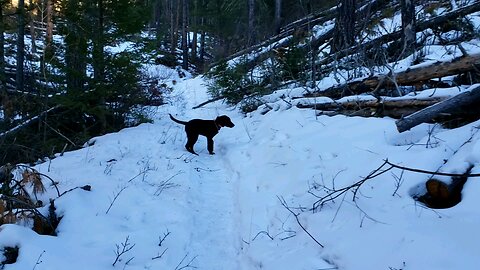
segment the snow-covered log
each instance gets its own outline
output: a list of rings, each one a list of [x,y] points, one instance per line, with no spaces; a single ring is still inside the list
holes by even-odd
[[[394,74],[388,74],[369,77],[363,80],[350,82],[344,85],[336,86],[332,87],[320,92],[310,93],[319,96],[325,96],[333,98],[337,98],[343,96],[345,92],[350,93],[358,94],[370,92],[381,87],[393,87],[395,84],[401,86],[416,86],[424,83],[429,82],[433,79],[448,76],[455,75],[475,70],[475,65],[480,65],[480,54],[462,56],[451,61],[443,62],[439,61],[429,65],[405,70],[405,71]]]
[[[459,108],[466,106],[470,106],[473,104],[480,104],[480,84],[477,84],[470,87],[466,92],[462,93],[443,101],[419,111],[412,114],[406,117],[396,121],[396,125],[399,132],[403,132],[412,128],[422,123],[428,122],[437,117],[443,114],[450,114],[454,113],[459,110]]]
[[[374,98],[367,100],[352,100],[341,102],[336,101],[315,103],[300,102],[295,105],[299,108],[309,108],[327,112],[322,114],[334,115],[335,114],[342,114],[352,116],[361,116],[365,117],[376,116],[388,116],[396,118],[400,118],[404,114],[411,113],[432,105],[446,99],[442,97],[433,97],[430,98],[393,99],[381,100]]]

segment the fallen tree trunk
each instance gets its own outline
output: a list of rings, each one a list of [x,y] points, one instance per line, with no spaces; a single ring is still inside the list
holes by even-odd
[[[398,30],[391,33],[383,35],[377,38],[370,41],[353,46],[340,51],[327,57],[316,63],[317,69],[321,69],[322,66],[330,63],[334,61],[355,53],[361,50],[368,50],[393,41],[401,39],[403,32],[402,30]],[[434,28],[440,24],[444,23],[462,16],[466,16],[467,15],[475,12],[480,11],[480,2],[475,3],[447,13],[442,15],[437,16],[425,21],[421,21],[417,23],[416,27],[416,31],[420,32],[430,28]]]
[[[254,51],[259,51],[256,55],[247,60],[243,67],[245,70],[249,70],[253,68],[258,64],[276,55],[273,50],[280,48],[286,48],[292,45],[294,41],[299,41],[294,38],[298,33],[296,32],[301,32],[300,36],[307,34],[308,37],[310,31],[315,25],[319,25],[335,18],[336,14],[336,8],[332,8],[319,13],[297,21],[290,24],[279,34],[270,38],[264,42],[250,47],[229,56],[224,61],[228,61]],[[307,44],[303,46],[299,46],[300,53],[305,55],[314,48],[317,48],[328,41],[333,35],[333,28],[318,36],[313,36]],[[379,10],[383,9],[391,1],[383,0],[376,0],[372,2],[364,5],[356,12],[362,16],[369,16]],[[218,62],[211,64],[209,68],[210,70],[220,63]],[[263,48],[269,46],[271,47],[267,50]]]
[[[476,84],[467,91],[419,111],[412,114],[406,117],[396,121],[397,130],[400,132],[403,132],[412,128],[422,123],[429,122],[435,118],[444,114],[454,114],[463,110],[467,110],[464,108],[473,105],[478,111],[478,104],[476,107],[475,105],[480,103],[480,84]]]
[[[437,62],[430,65],[406,70],[395,74],[391,74],[375,76],[359,81],[354,81],[338,86],[331,87],[323,91],[310,93],[305,96],[324,96],[334,98],[344,97],[345,93],[352,94],[359,94],[373,91],[382,87],[395,87],[394,81],[399,86],[416,86],[432,80],[433,79],[462,73],[471,71],[475,71],[475,65],[480,65],[480,54],[463,56],[448,62]]]
[[[440,97],[434,98],[421,98],[386,100],[379,100],[375,99],[367,100],[357,100],[341,102],[312,103],[308,104],[300,102],[296,105],[299,108],[308,108],[315,109],[319,111],[325,111],[327,115],[344,114],[344,115],[369,117],[373,116],[380,117],[387,116],[395,118],[399,118],[406,113],[412,113],[437,103],[445,99]]]

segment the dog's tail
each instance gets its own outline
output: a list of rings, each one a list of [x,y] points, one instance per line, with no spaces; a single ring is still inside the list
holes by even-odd
[[[175,118],[170,114],[169,113],[170,118],[175,122],[180,124],[185,125],[187,124],[187,122],[179,120]]]

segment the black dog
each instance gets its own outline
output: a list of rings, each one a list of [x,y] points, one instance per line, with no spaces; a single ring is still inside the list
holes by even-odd
[[[213,149],[214,143],[213,138],[219,131],[221,127],[227,127],[231,128],[235,126],[234,125],[229,117],[225,115],[219,116],[214,120],[210,120],[194,119],[187,122],[176,119],[170,114],[170,118],[175,122],[180,124],[185,125],[185,129],[187,136],[187,142],[185,146],[187,150],[193,154],[198,155],[194,150],[193,147],[197,140],[199,135],[207,136],[207,149],[212,156],[214,154]]]

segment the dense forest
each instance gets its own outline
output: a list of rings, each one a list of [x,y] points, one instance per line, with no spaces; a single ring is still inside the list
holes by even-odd
[[[102,1],[89,1],[73,0],[61,1],[43,0],[27,1],[1,1],[0,42],[0,90],[2,113],[0,124],[1,156],[2,162],[32,161],[50,154],[76,148],[92,136],[109,132],[147,120],[138,105],[162,104],[161,92],[168,90],[164,84],[142,73],[142,65],[150,63],[166,65],[194,73],[202,72],[210,64],[280,31],[281,27],[314,11],[331,7],[334,1],[252,1],[168,0],[148,1],[138,0]],[[128,50],[115,50],[120,45],[130,46]]]
[[[456,84],[473,83],[478,80],[478,57],[468,58],[462,67],[441,67],[448,72],[435,76],[429,76],[433,71],[420,78],[408,77],[402,81],[378,78],[367,82],[354,82],[358,78],[391,71],[396,64],[407,59],[412,63],[421,63],[425,57],[425,46],[436,44],[464,49],[461,43],[478,37],[478,31],[466,16],[480,10],[479,4],[474,1],[345,0],[337,1],[248,0],[244,1],[197,0],[113,1],[50,0],[2,1],[0,29],[0,78],[1,118],[0,151],[2,162],[31,162],[43,157],[79,147],[90,138],[149,120],[144,111],[148,105],[160,105],[164,102],[161,95],[170,89],[168,74],[161,78],[154,78],[144,71],[145,65],[164,65],[176,69],[179,75],[205,73],[212,81],[210,88],[213,100],[223,99],[232,104],[239,104],[244,112],[251,111],[266,103],[259,98],[287,85],[298,84],[304,86],[307,92],[305,96],[316,96],[321,91],[323,96],[336,97],[369,92],[375,95],[397,95],[413,87],[442,85],[432,79],[457,74]],[[329,76],[338,77],[342,70],[348,70],[345,80],[336,79],[339,85],[320,89],[318,81]],[[391,25],[397,20],[401,21],[400,26],[385,25],[389,19]],[[397,111],[386,114],[400,116],[406,111]]]

